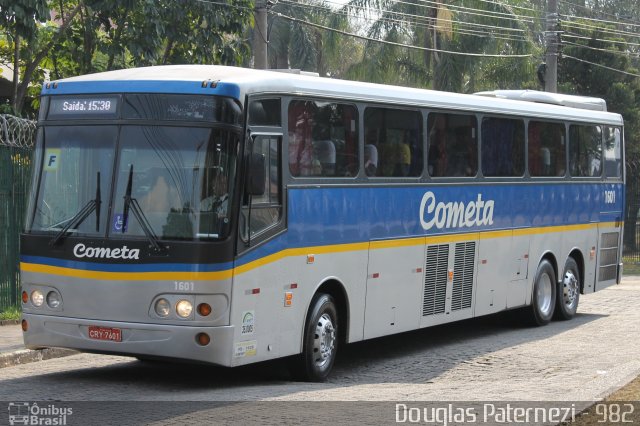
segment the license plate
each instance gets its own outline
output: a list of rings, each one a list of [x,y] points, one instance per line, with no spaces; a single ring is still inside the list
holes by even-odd
[[[88,330],[88,334],[89,338],[97,340],[109,341],[122,342],[122,330],[118,328],[111,328],[95,326],[89,326]]]

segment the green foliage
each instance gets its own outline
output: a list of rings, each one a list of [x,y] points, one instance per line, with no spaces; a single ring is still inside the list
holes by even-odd
[[[430,88],[449,91],[464,92],[500,88],[530,87],[535,85],[535,56],[541,52],[531,36],[540,24],[522,17],[523,11],[515,13],[510,5],[479,0],[470,1],[428,2],[411,2],[388,0],[350,0],[343,9],[366,19],[376,16],[375,20],[370,26],[367,35],[371,40],[366,42],[362,60],[350,69],[348,76],[355,79]],[[372,39],[424,48],[420,50],[391,44],[378,43]],[[506,58],[507,55],[531,54],[531,58]],[[442,51],[462,52],[470,55],[456,55]],[[528,2],[514,0],[512,3],[528,5]],[[376,15],[374,9],[382,9],[384,13]],[[487,57],[486,55],[505,55],[500,58]],[[451,20],[437,14],[450,14]],[[442,28],[448,25],[452,28],[450,32]],[[492,29],[483,32],[477,29]],[[465,10],[476,10],[470,14]]]
[[[20,320],[21,316],[21,309],[18,307],[9,307],[1,312],[0,313],[0,321],[13,320]]]
[[[48,2],[45,0],[0,0],[0,27],[13,29],[13,34],[25,38],[30,39],[36,31],[38,21],[42,22],[49,19],[49,13]]]
[[[37,101],[28,102],[22,111],[24,97],[35,100],[40,88],[39,84],[48,74],[52,80],[77,75],[127,67],[185,63],[238,65],[250,56],[249,46],[243,36],[244,31],[252,22],[253,0],[237,0],[227,3],[184,0],[0,0],[0,30],[5,36],[0,36],[0,61],[12,62],[15,44],[15,33],[25,37],[20,46],[21,98],[18,104],[23,113],[34,115]],[[50,10],[57,19],[50,21]]]
[[[605,99],[609,110],[622,114],[625,121],[625,133],[627,156],[640,155],[640,78],[634,75],[640,73],[638,67],[638,50],[634,51],[625,43],[631,41],[630,38],[621,38],[615,32],[618,26],[611,24],[607,25],[601,24],[599,29],[594,29],[592,20],[578,21],[585,29],[571,29],[583,38],[564,47],[563,51],[568,57],[560,61],[558,72],[559,92],[598,97]],[[636,43],[640,42],[640,38],[636,38]]]

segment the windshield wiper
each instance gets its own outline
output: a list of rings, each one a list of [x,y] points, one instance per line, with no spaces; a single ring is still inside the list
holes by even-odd
[[[95,209],[96,213],[96,232],[99,232],[100,213],[101,201],[100,178],[100,173],[98,170],[97,175],[96,195],[95,198],[89,201],[78,213],[68,220],[64,227],[56,234],[49,244],[51,246],[57,245],[65,236],[71,227],[79,226]]]
[[[137,199],[131,197],[132,191],[133,165],[130,165],[129,173],[126,190],[124,198],[123,215],[122,233],[125,233],[127,227],[129,212],[131,211],[138,221],[145,235],[156,252],[163,251],[164,247],[160,245],[159,239],[153,230],[143,211],[140,207]]]

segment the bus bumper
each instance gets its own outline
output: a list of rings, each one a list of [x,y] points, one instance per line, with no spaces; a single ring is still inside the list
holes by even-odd
[[[131,323],[69,318],[23,313],[23,319],[27,321],[28,329],[23,335],[25,346],[30,349],[49,347],[67,348],[85,352],[143,357],[153,357],[211,363],[223,366],[231,366],[234,330],[234,326],[222,326],[212,327]],[[97,340],[89,337],[89,327],[118,328],[121,332],[121,341]],[[211,342],[204,347],[196,342],[197,333],[207,333]]]

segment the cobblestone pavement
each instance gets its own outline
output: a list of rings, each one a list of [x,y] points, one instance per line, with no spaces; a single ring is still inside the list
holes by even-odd
[[[231,369],[202,366],[139,362],[132,358],[83,354],[0,369],[0,400],[112,401],[221,401],[289,400],[304,401],[439,401],[504,400],[590,401],[602,398],[640,374],[640,277],[624,279],[622,284],[581,298],[579,313],[572,321],[554,322],[542,328],[522,328],[507,315],[491,316],[350,345],[342,350],[330,380],[321,384],[292,382],[282,361]],[[219,410],[230,412],[228,407]]]

